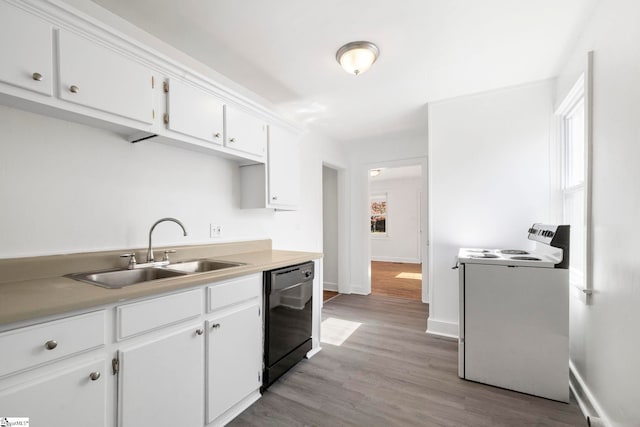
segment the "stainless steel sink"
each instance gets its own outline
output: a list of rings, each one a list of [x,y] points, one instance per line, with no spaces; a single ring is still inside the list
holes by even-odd
[[[202,260],[188,261],[170,264],[165,267],[166,269],[186,273],[195,273],[206,272],[229,268],[244,265],[243,263],[211,260],[204,259]]]
[[[170,270],[162,268],[148,267],[150,268],[131,269],[121,269],[98,272],[78,273],[67,275],[67,277],[84,282],[107,288],[119,288],[145,282],[161,279],[186,275],[187,273],[182,271]]]

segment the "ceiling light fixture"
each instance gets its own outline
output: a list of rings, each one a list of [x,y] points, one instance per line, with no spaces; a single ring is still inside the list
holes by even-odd
[[[346,72],[356,75],[363,73],[369,69],[379,56],[379,48],[373,43],[365,41],[358,41],[348,43],[341,47],[336,54],[336,58]]]
[[[375,177],[379,175],[381,175],[380,174],[382,170],[380,169],[371,169],[370,171],[370,175],[371,177]]]

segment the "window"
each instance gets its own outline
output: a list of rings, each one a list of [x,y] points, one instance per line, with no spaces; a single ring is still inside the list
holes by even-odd
[[[375,235],[387,235],[387,196],[385,192],[384,194],[371,195],[370,200],[370,209],[371,229],[371,233]]]
[[[586,203],[585,180],[585,149],[586,145],[585,130],[585,108],[584,85],[581,79],[565,101],[559,112],[561,120],[561,140],[562,160],[561,164],[562,194],[562,205],[563,221],[571,226],[570,253],[570,283],[581,288],[585,288],[586,248],[586,218],[585,211]]]

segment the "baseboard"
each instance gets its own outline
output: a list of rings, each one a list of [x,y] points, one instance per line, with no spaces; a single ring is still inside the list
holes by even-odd
[[[377,257],[372,256],[370,261],[379,262],[390,262],[401,263],[418,264],[422,263],[420,259],[410,258],[406,258],[384,257]]]
[[[315,347],[317,348],[313,348],[308,352],[306,354],[306,358],[309,359],[311,358],[322,350],[322,348],[320,347]]]
[[[363,295],[369,295],[370,293],[371,292],[367,289],[361,287],[357,287],[353,285],[352,284],[350,293],[352,294]]]
[[[336,283],[328,282],[324,282],[323,285],[323,290],[338,292],[338,284]]]
[[[570,388],[585,418],[590,419],[599,418],[602,423],[607,426],[614,426],[591,391],[581,376],[579,372],[571,360],[569,362],[570,374]]]
[[[428,334],[445,337],[458,339],[458,323],[439,320],[429,317],[427,321],[427,328],[426,333]]]

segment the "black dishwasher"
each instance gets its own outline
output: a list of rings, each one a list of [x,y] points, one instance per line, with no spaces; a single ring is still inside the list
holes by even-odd
[[[305,357],[306,353],[312,348],[311,336],[312,332],[312,302],[314,271],[314,262],[310,262],[264,272],[264,311],[265,317],[263,391],[267,388],[284,373]]]

